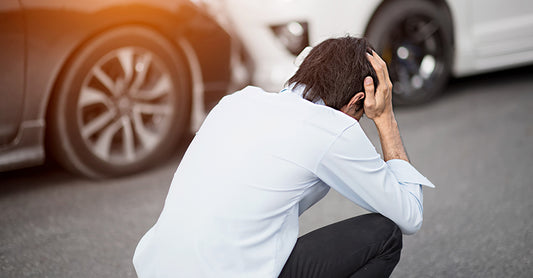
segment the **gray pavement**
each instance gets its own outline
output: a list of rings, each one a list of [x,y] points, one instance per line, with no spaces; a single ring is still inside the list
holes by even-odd
[[[533,169],[531,165],[533,154],[533,66],[519,69],[452,81],[445,95],[431,103],[420,107],[397,108],[396,112],[405,144],[413,164],[438,187],[424,190],[425,221],[421,231],[415,235],[405,237],[402,258],[392,277],[533,277],[533,223],[530,219],[533,212]],[[178,164],[185,144],[174,159],[153,170],[134,176],[100,182],[90,181],[71,175],[52,164],[39,167],[0,174],[0,277],[136,277],[130,261],[139,238],[155,221],[161,209],[174,170]],[[333,191],[301,217],[301,233],[365,212]],[[361,123],[379,150],[376,132],[369,120],[365,119]]]

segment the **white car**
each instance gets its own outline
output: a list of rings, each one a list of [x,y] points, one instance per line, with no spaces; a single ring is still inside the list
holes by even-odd
[[[242,40],[254,66],[252,83],[271,91],[279,90],[296,69],[294,59],[307,45],[315,45],[327,38],[347,35],[367,37],[376,49],[388,63],[394,86],[394,101],[399,104],[417,104],[427,101],[442,91],[450,74],[456,77],[531,63],[533,59],[533,1],[529,0],[334,0],[327,1],[310,0],[203,0],[231,25],[235,35]]]

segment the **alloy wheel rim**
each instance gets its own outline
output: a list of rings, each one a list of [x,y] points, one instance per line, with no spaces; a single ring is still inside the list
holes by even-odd
[[[91,153],[102,160],[115,165],[126,165],[136,162],[150,154],[164,139],[167,135],[173,118],[175,114],[175,88],[169,68],[152,52],[138,47],[123,47],[110,52],[97,61],[84,78],[79,94],[77,109],[78,131]]]
[[[394,82],[394,94],[410,97],[419,95],[425,91],[433,90],[440,76],[443,72],[446,57],[443,47],[445,47],[442,37],[442,31],[437,21],[428,17],[417,15],[415,16],[409,16],[398,24],[389,32],[389,39],[385,44],[383,51],[384,60],[389,63],[391,70],[391,77]]]

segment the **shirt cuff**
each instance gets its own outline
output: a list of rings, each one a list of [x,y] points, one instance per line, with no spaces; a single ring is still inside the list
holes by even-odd
[[[422,185],[433,188],[435,187],[428,179],[421,174],[408,162],[403,160],[397,159],[393,159],[386,162],[394,174],[397,178],[399,182],[408,183],[413,183]]]

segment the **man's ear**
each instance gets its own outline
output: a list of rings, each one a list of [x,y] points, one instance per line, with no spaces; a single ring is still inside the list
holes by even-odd
[[[342,107],[341,111],[353,117],[359,116],[357,112],[360,111],[360,110],[363,106],[362,102],[360,103],[356,103],[359,101],[364,98],[365,94],[364,92],[358,92],[350,99],[349,103]],[[356,107],[359,106],[361,107]]]
[[[365,93],[363,92],[359,92],[353,96],[350,100],[348,104],[348,107],[355,107],[355,106],[357,102],[365,97]]]

